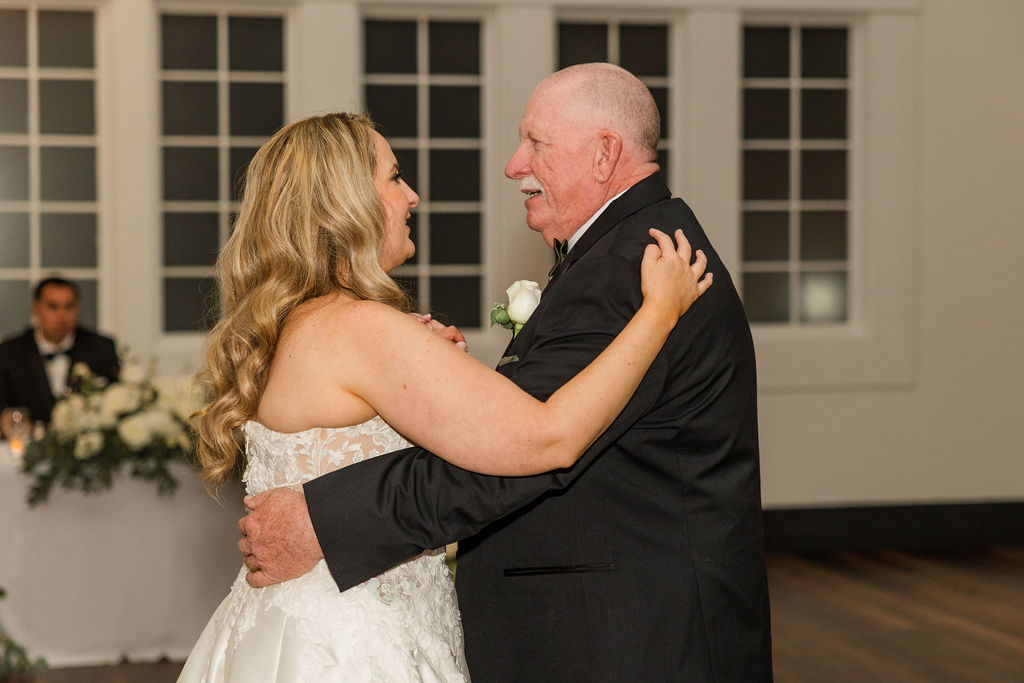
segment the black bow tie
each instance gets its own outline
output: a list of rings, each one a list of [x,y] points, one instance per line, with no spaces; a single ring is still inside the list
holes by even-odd
[[[56,351],[58,352],[42,354],[41,355],[45,362],[49,362],[53,360],[59,356],[63,356],[67,355],[67,351]]]
[[[564,241],[560,241],[556,237],[553,241],[554,259],[554,264],[549,272],[549,278],[554,276],[555,272],[563,262],[569,250],[568,240]]]

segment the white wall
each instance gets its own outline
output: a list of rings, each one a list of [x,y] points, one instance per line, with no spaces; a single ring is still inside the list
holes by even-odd
[[[927,0],[921,4],[919,79],[912,87],[919,89],[919,214],[916,228],[914,379],[907,388],[838,392],[762,393],[760,404],[764,497],[765,507],[873,503],[1000,500],[1024,500],[1024,282],[1020,264],[1024,251],[1024,222],[1019,202],[1024,186],[1024,89],[1024,4],[1016,0]]]

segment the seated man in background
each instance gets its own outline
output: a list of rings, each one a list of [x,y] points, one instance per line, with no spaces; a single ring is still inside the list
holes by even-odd
[[[0,410],[9,406],[28,407],[32,421],[49,422],[55,401],[67,391],[72,366],[82,361],[95,373],[115,382],[119,373],[119,361],[114,340],[78,326],[80,307],[78,287],[72,282],[58,277],[50,277],[39,282],[34,290],[32,312],[36,326],[0,344]]]

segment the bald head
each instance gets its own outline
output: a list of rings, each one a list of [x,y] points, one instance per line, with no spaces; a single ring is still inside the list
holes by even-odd
[[[651,94],[636,77],[615,65],[594,63],[570,67],[548,77],[537,87],[528,102],[519,127],[519,144],[504,172],[508,178],[519,181],[520,189],[526,196],[527,225],[542,234],[548,243],[569,238],[609,200],[658,170],[656,147],[659,135],[660,119]]]
[[[657,146],[660,134],[660,116],[651,93],[641,81],[628,71],[610,63],[588,63],[570,66],[555,73],[546,79],[538,86],[538,90],[552,88],[568,96],[568,101],[572,102],[572,115],[584,121],[618,132],[622,136],[624,145],[630,146],[629,151],[646,161],[653,161],[657,156]]]

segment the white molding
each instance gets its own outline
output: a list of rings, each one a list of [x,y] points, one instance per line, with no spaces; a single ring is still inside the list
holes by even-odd
[[[289,77],[288,109],[285,119],[294,120],[310,114],[338,111],[361,111],[363,103],[361,80],[362,48],[362,15],[358,3],[346,1],[337,2],[318,1],[300,3],[288,20],[286,54],[286,71]]]
[[[163,307],[160,293],[161,233],[159,199],[160,194],[159,101],[159,24],[154,4],[135,0],[110,0],[99,5],[97,36],[100,70],[99,78],[98,119],[102,164],[101,169],[100,198],[105,210],[100,240],[103,275],[101,279],[102,326],[114,332],[121,347],[127,347],[132,355],[144,360],[156,354]]]
[[[735,277],[738,273],[740,257],[740,216],[738,201],[740,194],[740,91],[741,17],[738,12],[728,11],[695,11],[689,14],[682,26],[677,67],[683,75],[677,107],[685,112],[685,119],[675,128],[681,144],[677,146],[677,155],[683,157],[683,183],[673,190],[691,206],[726,266]]]

